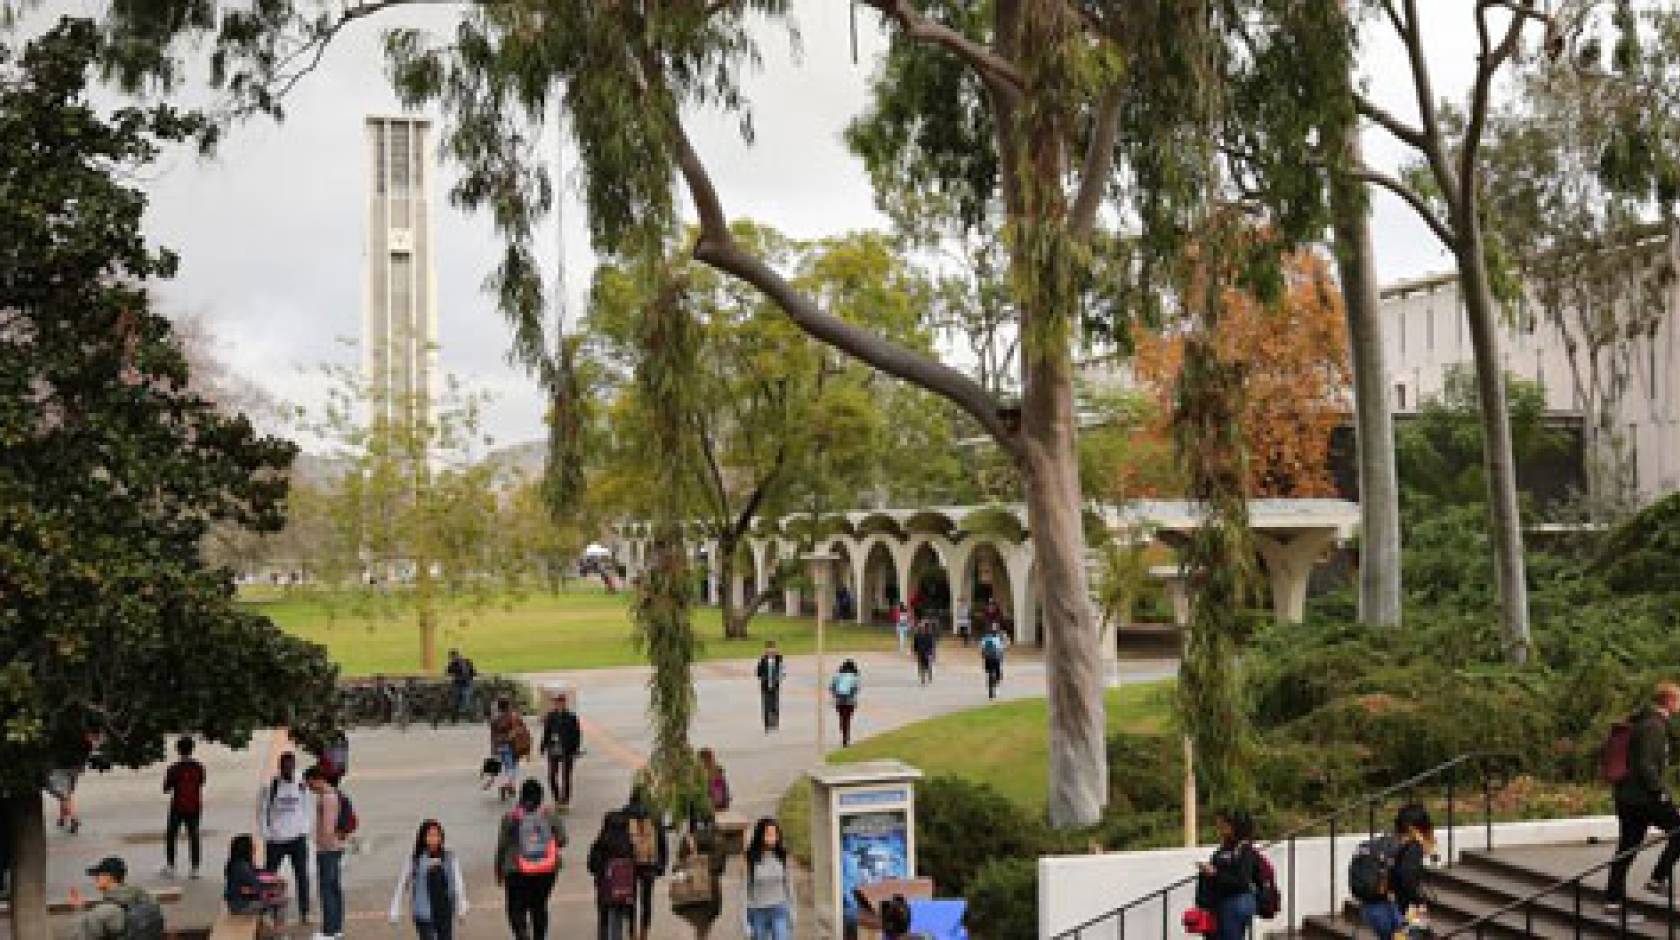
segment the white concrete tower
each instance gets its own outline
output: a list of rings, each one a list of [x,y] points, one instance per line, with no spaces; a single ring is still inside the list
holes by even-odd
[[[437,312],[432,230],[430,224],[430,122],[412,117],[369,117],[365,124],[372,172],[369,189],[364,320],[362,350],[364,374],[372,389],[372,418],[395,422],[428,418],[436,373]]]

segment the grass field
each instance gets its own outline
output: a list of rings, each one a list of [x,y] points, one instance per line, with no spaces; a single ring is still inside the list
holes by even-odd
[[[627,593],[609,595],[597,588],[578,587],[560,595],[533,594],[521,599],[503,599],[478,608],[447,607],[440,619],[439,653],[458,646],[483,672],[511,672],[593,668],[645,664],[645,658],[632,646]],[[307,597],[289,597],[260,589],[242,596],[249,609],[268,615],[287,632],[325,645],[346,676],[412,673],[420,670],[419,634],[411,612],[393,619],[354,610],[348,603],[329,604]],[[762,614],[753,619],[748,640],[725,640],[717,608],[697,608],[694,618],[702,659],[756,658],[766,639],[775,639],[785,652],[794,654],[814,651],[815,621]],[[886,650],[897,646],[890,628],[828,624],[827,645],[833,651]]]
[[[1047,700],[1040,698],[1000,703],[917,722],[828,754],[830,764],[897,758],[920,769],[928,776],[950,774],[990,785],[1017,804],[1035,815],[1044,813],[1048,778]],[[1171,680],[1126,685],[1107,692],[1108,732],[1159,733],[1166,729],[1172,706]],[[809,856],[809,784],[802,779],[789,788],[778,811],[791,848],[801,859]]]

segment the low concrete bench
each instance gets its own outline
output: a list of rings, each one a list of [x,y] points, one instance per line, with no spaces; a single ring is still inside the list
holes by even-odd
[[[49,900],[47,907],[49,914],[56,915],[76,913],[87,909],[100,900],[96,897],[85,897],[78,903],[68,898]],[[163,887],[154,889],[150,888],[145,889],[161,904],[179,903],[184,895],[180,887]],[[11,905],[9,901],[0,901],[0,918],[7,917],[11,914]]]
[[[745,854],[746,842],[751,824],[744,816],[726,811],[716,815],[716,825],[726,854]]]
[[[237,914],[222,912],[210,931],[210,940],[253,940],[264,935],[260,916],[256,914]]]

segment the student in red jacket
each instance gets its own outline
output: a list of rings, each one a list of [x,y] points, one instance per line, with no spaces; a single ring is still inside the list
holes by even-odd
[[[166,878],[176,877],[176,839],[181,827],[186,829],[190,867],[190,878],[199,879],[201,856],[200,825],[203,806],[203,792],[207,779],[205,767],[193,757],[195,741],[190,737],[182,737],[176,743],[178,760],[167,769],[163,784],[163,791],[171,796],[167,818],[165,848],[166,862],[161,873]]]

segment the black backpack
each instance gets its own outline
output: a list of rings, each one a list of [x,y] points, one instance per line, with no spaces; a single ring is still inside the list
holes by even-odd
[[[126,904],[116,902],[125,912],[123,940],[163,940],[165,933],[165,920],[161,907],[156,899],[149,894],[145,894]]]
[[[1348,885],[1350,894],[1359,901],[1370,903],[1386,900],[1389,890],[1389,876],[1400,846],[1393,835],[1385,835],[1360,843],[1350,861],[1348,871]]]

